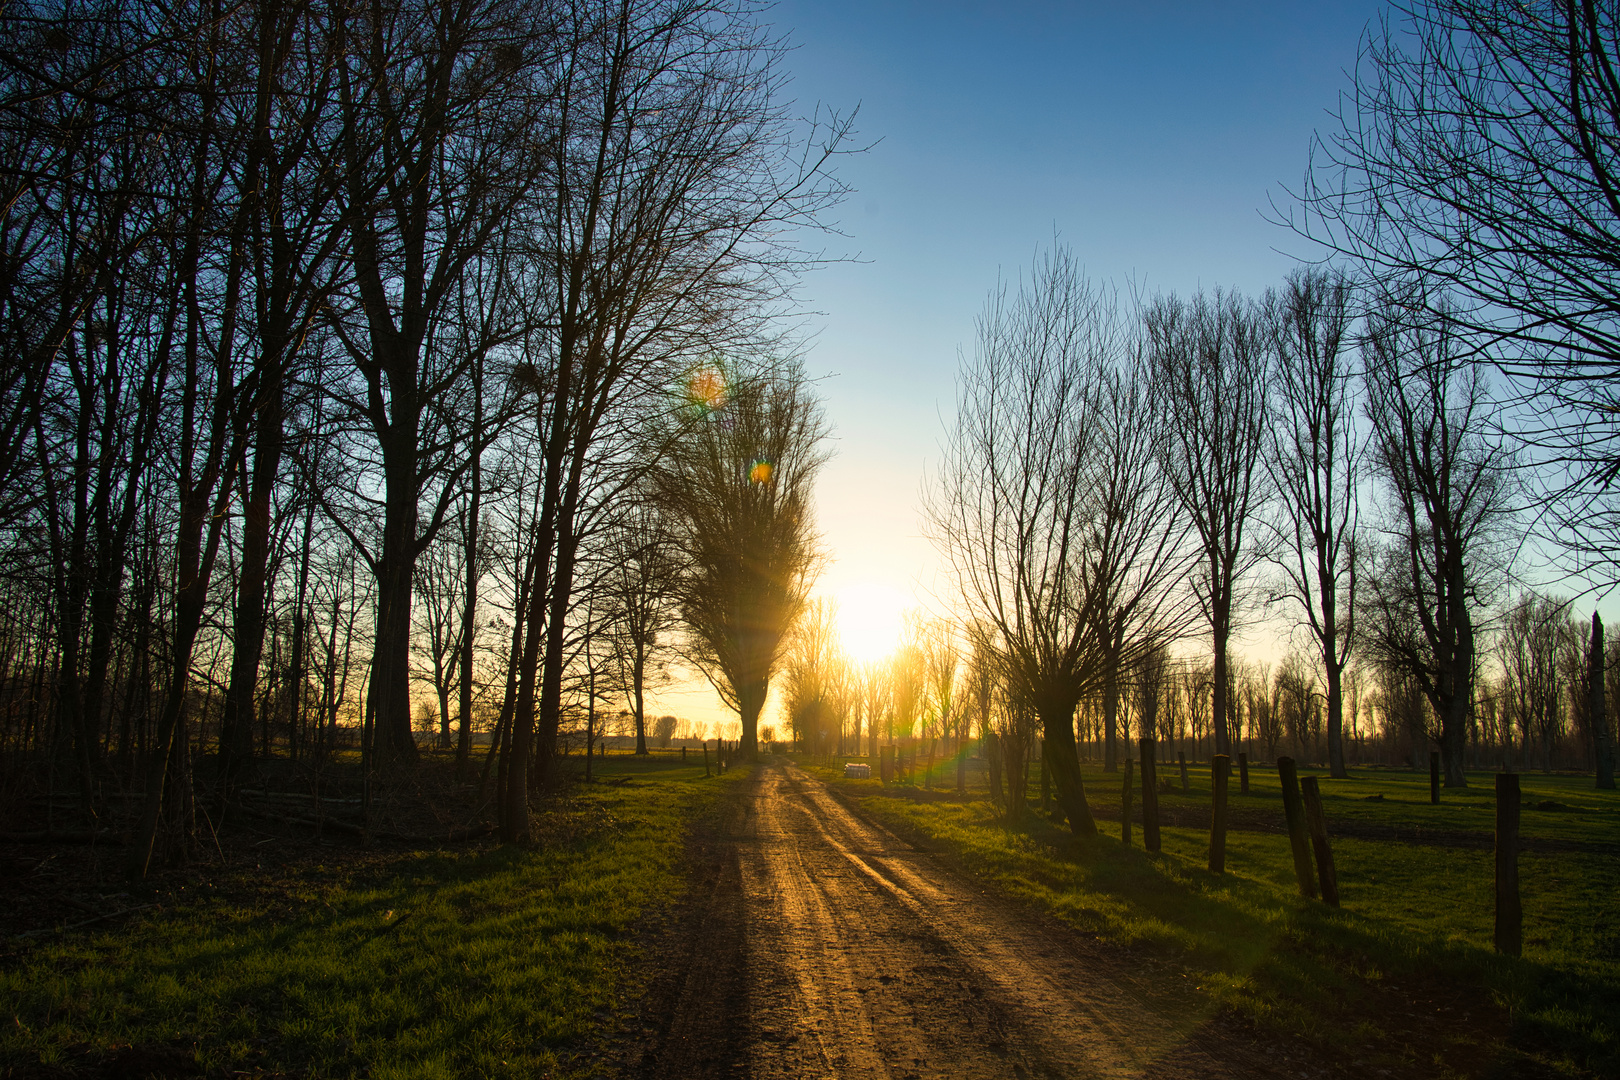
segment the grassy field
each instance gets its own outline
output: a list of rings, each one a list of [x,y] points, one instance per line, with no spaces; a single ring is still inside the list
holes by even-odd
[[[1324,1048],[1374,1066],[1380,1059],[1433,1060],[1437,1075],[1506,1072],[1539,1065],[1557,1073],[1620,1075],[1620,796],[1592,790],[1590,778],[1523,775],[1523,837],[1571,847],[1608,845],[1608,849],[1521,855],[1525,925],[1525,956],[1517,961],[1494,955],[1491,833],[1495,817],[1490,774],[1470,775],[1466,792],[1443,792],[1440,806],[1430,806],[1427,775],[1355,769],[1350,780],[1320,779],[1330,827],[1431,831],[1436,841],[1339,838],[1333,842],[1343,909],[1298,899],[1286,835],[1243,828],[1229,834],[1227,874],[1206,873],[1207,830],[1165,827],[1160,855],[1143,853],[1139,826],[1130,850],[1118,844],[1119,777],[1087,769],[1086,782],[1105,837],[1091,844],[1078,843],[1037,814],[1009,832],[984,798],[958,799],[870,781],[845,781],[826,767],[822,771],[869,814],[951,853],[969,870],[1089,933],[1179,968],[1207,994],[1212,1009],[1227,1010],[1275,1033],[1307,1037]],[[1234,776],[1232,807],[1259,828],[1282,817],[1276,770],[1251,767],[1251,794],[1238,796]],[[1190,792],[1161,795],[1163,808],[1208,809],[1208,768],[1189,768]],[[1484,1053],[1480,1027],[1501,1024],[1506,1041]],[[1180,782],[1173,766],[1159,774]]]
[[[368,862],[353,873],[325,865],[288,866],[277,889],[254,888],[246,900],[199,900],[99,933],[80,933],[38,944],[0,969],[0,1001],[7,1002],[0,1040],[0,1066],[16,1069],[96,1059],[122,1045],[195,1047],[198,1062],[211,1070],[383,1078],[566,1076],[570,1071],[570,1050],[614,1009],[621,973],[631,958],[630,931],[654,908],[680,895],[684,823],[707,811],[741,771],[705,780],[701,763],[600,761],[598,776],[620,781],[578,789],[548,820],[544,839],[532,849],[504,848],[401,854]]]

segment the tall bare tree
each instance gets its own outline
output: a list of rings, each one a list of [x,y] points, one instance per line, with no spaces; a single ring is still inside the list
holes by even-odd
[[[400,0],[348,7],[338,28],[338,121],[343,181],[338,208],[345,223],[350,276],[336,303],[332,324],[350,356],[357,381],[334,395],[355,424],[357,466],[375,470],[377,495],[364,509],[380,518],[375,534],[352,533],[377,579],[376,635],[367,702],[371,748],[379,760],[415,760],[408,691],[412,584],[417,557],[437,536],[456,501],[470,457],[454,438],[454,416],[468,390],[469,372],[486,344],[457,342],[452,320],[468,268],[497,249],[504,231],[518,229],[539,196],[549,154],[545,147],[557,56],[567,52],[548,6],[533,0]],[[497,340],[509,338],[520,328],[493,328]]]
[[[1369,280],[1418,286],[1402,300],[1452,324],[1455,348],[1504,372],[1503,395],[1519,398],[1511,429],[1547,468],[1549,511],[1536,520],[1544,537],[1569,553],[1569,567],[1612,583],[1620,572],[1620,502],[1616,498],[1620,403],[1620,312],[1613,302],[1620,270],[1620,15],[1608,3],[1510,3],[1503,0],[1414,0],[1369,32],[1336,128],[1317,144],[1292,226],[1302,234],[1359,262]]]
[[[646,692],[659,677],[663,660],[671,653],[678,616],[674,605],[680,564],[673,548],[673,537],[655,509],[643,503],[633,507],[614,525],[608,542],[611,561],[605,584],[616,659],[617,678],[634,716],[637,755],[646,755]]]
[[[1081,568],[1095,601],[1091,606],[1102,651],[1101,699],[1105,771],[1117,769],[1117,733],[1124,684],[1139,657],[1182,635],[1197,615],[1191,592],[1181,586],[1198,553],[1187,543],[1190,521],[1163,464],[1171,433],[1169,414],[1156,408],[1150,353],[1137,337],[1097,369],[1096,439],[1087,483],[1099,505],[1089,522]]]
[[[1490,407],[1482,371],[1468,356],[1468,344],[1447,321],[1393,298],[1371,312],[1363,348],[1366,406],[1372,429],[1372,458],[1388,499],[1388,530],[1392,537],[1371,578],[1371,607],[1367,641],[1383,665],[1397,669],[1420,684],[1439,721],[1439,745],[1448,787],[1466,787],[1463,757],[1477,661],[1477,619],[1500,576],[1499,535],[1511,512],[1510,457],[1489,439]]]
[[[890,714],[892,707],[892,682],[888,665],[881,661],[867,662],[860,673],[860,690],[861,712],[864,717],[867,731],[867,754],[875,758],[879,753],[879,743],[880,731]]]
[[[1568,601],[1525,592],[1509,606],[1496,639],[1496,654],[1503,674],[1502,691],[1505,719],[1519,728],[1522,765],[1528,765],[1531,744],[1540,743],[1543,772],[1551,769],[1554,742],[1562,723],[1563,688],[1559,661],[1569,633]]]
[[[960,649],[954,626],[948,620],[937,618],[929,620],[925,633],[923,656],[929,714],[941,738],[950,741],[947,749],[956,754],[958,763],[957,787],[960,791],[965,785],[964,727],[968,721],[968,711],[962,707],[959,692]]]
[[[1304,268],[1294,271],[1281,291],[1267,294],[1264,306],[1276,353],[1274,417],[1266,444],[1266,464],[1277,498],[1273,523],[1276,542],[1270,555],[1280,574],[1280,597],[1290,600],[1301,612],[1319,651],[1326,689],[1328,758],[1331,777],[1348,776],[1343,743],[1343,673],[1353,649],[1359,563],[1359,490],[1363,480],[1364,443],[1355,422],[1352,286],[1342,273]]]
[[[568,7],[565,28],[573,47],[558,71],[553,153],[554,194],[538,237],[548,262],[534,284],[544,332],[531,348],[537,383],[536,433],[543,462],[524,635],[519,661],[511,760],[513,779],[503,798],[505,835],[522,835],[531,757],[543,783],[555,777],[565,637],[582,529],[578,518],[593,495],[586,480],[598,468],[607,433],[630,416],[658,412],[660,393],[678,372],[703,355],[759,347],[799,272],[813,262],[792,247],[791,236],[820,226],[819,216],[843,196],[828,168],[849,130],[842,120],[807,132],[789,119],[777,69],[781,48],[761,31],[752,5],[740,0],[599,0]]]
[[[1217,291],[1185,301],[1172,297],[1157,300],[1145,314],[1157,388],[1170,427],[1162,464],[1195,532],[1202,565],[1191,583],[1210,629],[1213,648],[1213,713],[1216,754],[1229,754],[1230,742],[1226,713],[1231,694],[1228,649],[1243,580],[1262,555],[1250,525],[1269,496],[1268,479],[1261,461],[1270,412],[1268,388],[1273,344],[1257,311],[1235,293]]]
[[[783,683],[782,703],[797,742],[804,751],[816,754],[826,753],[834,741],[832,725],[840,711],[844,658],[840,653],[837,637],[836,608],[824,597],[809,602],[790,634],[782,665]]]
[[[251,52],[252,91],[243,96],[236,124],[248,134],[241,155],[241,206],[235,225],[244,235],[251,292],[247,306],[248,380],[252,395],[251,458],[242,512],[242,547],[237,574],[230,681],[225,698],[219,746],[224,798],[250,756],[267,612],[273,495],[283,476],[288,391],[297,361],[340,272],[334,261],[343,235],[334,209],[339,175],[332,146],[311,136],[332,121],[336,59],[326,10],[307,3],[260,0],[243,13],[242,45]]]

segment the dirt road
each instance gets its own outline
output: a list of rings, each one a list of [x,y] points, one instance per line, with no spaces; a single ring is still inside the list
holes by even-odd
[[[710,853],[715,876],[686,912],[685,954],[667,956],[631,1071],[649,1077],[849,1078],[1112,1077],[1246,1077],[1322,1075],[1319,1064],[1262,1053],[1242,1036],[1221,1033],[1198,1010],[1198,997],[1162,976],[1134,977],[1134,966],[1085,938],[984,892],[928,854],[861,820],[815,780],[790,765],[759,766],[744,786]]]

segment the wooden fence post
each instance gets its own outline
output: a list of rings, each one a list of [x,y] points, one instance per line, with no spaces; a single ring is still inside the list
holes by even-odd
[[[1183,792],[1186,793],[1190,790],[1186,757],[1185,752],[1178,751],[1178,759],[1181,784]]]
[[[1325,814],[1320,797],[1318,776],[1307,776],[1300,781],[1309,832],[1320,883],[1321,899],[1330,906],[1339,907],[1335,869],[1325,822]]]
[[[1139,743],[1142,775],[1142,797],[1144,849],[1150,852],[1160,851],[1160,841],[1156,779],[1156,744],[1152,738],[1142,738]]]
[[[1247,754],[1244,752],[1239,754],[1240,793],[1247,796],[1250,792]]]
[[[707,740],[702,740],[702,746],[705,769],[705,777],[712,777],[710,769],[709,757],[707,745]]]
[[[1277,766],[1282,788],[1285,815],[1300,896],[1316,899],[1317,893],[1307,835],[1307,831],[1294,758],[1278,757]]]
[[[1122,793],[1121,816],[1121,844],[1127,847],[1131,845],[1132,824],[1131,820],[1132,804],[1133,761],[1128,756],[1124,764]]]
[[[1213,755],[1211,764],[1212,782],[1212,814],[1208,856],[1208,868],[1211,873],[1224,873],[1225,848],[1227,825],[1227,806],[1228,776],[1230,761],[1229,755]]]
[[[1430,798],[1431,804],[1440,804],[1440,756],[1438,751],[1431,751],[1429,757],[1430,785]]]
[[[1520,791],[1519,775],[1512,773],[1501,773],[1496,776],[1495,888],[1495,915],[1494,942],[1497,952],[1516,957],[1522,954],[1522,911],[1517,860],[1519,843]]]

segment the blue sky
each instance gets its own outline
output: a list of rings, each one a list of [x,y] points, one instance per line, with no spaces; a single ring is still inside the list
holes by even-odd
[[[1092,276],[1153,291],[1221,285],[1257,292],[1278,281],[1307,245],[1261,215],[1305,171],[1312,132],[1328,126],[1364,29],[1380,12],[1379,4],[1028,4],[1007,10],[987,5],[788,2],[771,15],[799,46],[788,60],[800,106],[860,107],[860,134],[877,145],[840,168],[856,191],[839,215],[848,250],[863,260],[816,271],[802,290],[817,333],[809,358],[812,370],[836,373],[824,386],[839,453],[825,474],[819,508],[830,551],[829,587],[861,577],[905,583],[932,558],[917,529],[917,493],[951,406],[958,347],[971,345],[973,320],[1000,274],[1013,278],[1054,235],[1073,248]]]
[[[841,162],[839,174],[856,190],[835,217],[844,236],[829,238],[829,251],[860,257],[810,274],[801,291],[813,337],[807,366],[824,375],[825,404],[836,433],[836,452],[819,485],[818,514],[829,557],[824,591],[880,582],[908,593],[935,589],[933,551],[919,533],[919,495],[952,405],[959,348],[971,347],[974,318],[999,275],[1012,279],[1053,236],[1072,248],[1093,277],[1154,292],[1227,285],[1253,294],[1279,281],[1307,245],[1262,215],[1304,175],[1313,131],[1329,131],[1363,33],[1385,8],[1381,3],[860,3],[789,0],[763,16],[796,46],[785,61],[798,109],[859,107],[859,137],[873,148]],[[699,714],[702,691],[669,698],[671,711]]]

